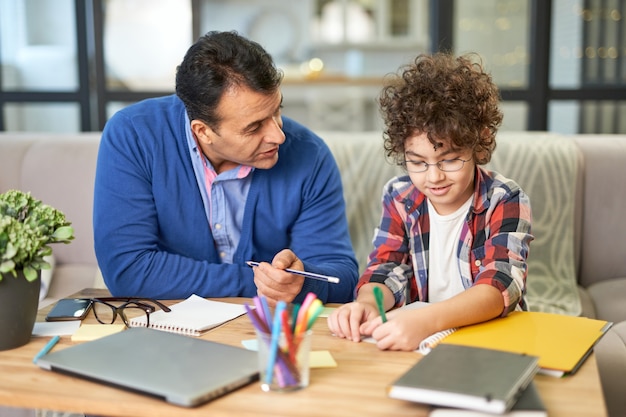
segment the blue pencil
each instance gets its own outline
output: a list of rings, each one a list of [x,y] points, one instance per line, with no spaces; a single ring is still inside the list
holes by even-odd
[[[37,363],[38,360],[49,352],[56,344],[59,341],[60,337],[59,335],[56,335],[39,351],[33,359],[33,363]]]
[[[286,303],[283,301],[279,301],[275,308],[271,337],[271,343],[269,348],[265,382],[269,385],[273,378],[273,371],[277,356],[278,346],[282,328],[282,312],[286,307]]]

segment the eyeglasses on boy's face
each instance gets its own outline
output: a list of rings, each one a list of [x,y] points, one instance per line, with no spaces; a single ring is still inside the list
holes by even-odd
[[[430,166],[437,166],[441,171],[448,172],[453,172],[461,170],[466,162],[470,161],[471,159],[464,160],[460,158],[456,158],[452,159],[446,159],[430,164],[423,161],[416,161],[407,159],[403,161],[403,165],[409,173],[422,173],[427,171]]]
[[[164,312],[171,312],[170,308],[158,301],[150,298],[132,297],[101,297],[99,298],[91,298],[94,314],[98,322],[102,324],[113,324],[119,314],[127,328],[130,327],[129,323],[132,318],[143,315],[146,315],[146,327],[150,324],[149,319],[152,312],[156,311],[157,307],[161,308]]]

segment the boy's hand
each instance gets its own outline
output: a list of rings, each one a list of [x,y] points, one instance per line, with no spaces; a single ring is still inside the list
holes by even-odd
[[[332,333],[339,337],[345,338],[358,343],[361,339],[361,332],[360,330],[361,324],[379,316],[379,314],[376,306],[368,303],[360,302],[351,302],[338,307],[327,319],[328,326]]]

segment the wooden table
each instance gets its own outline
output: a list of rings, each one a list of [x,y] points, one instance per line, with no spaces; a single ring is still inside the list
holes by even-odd
[[[412,352],[380,351],[374,344],[350,342],[330,335],[325,319],[319,319],[313,328],[312,350],[329,350],[338,364],[337,368],[311,369],[309,388],[290,393],[264,393],[257,382],[196,408],[189,409],[171,405],[157,399],[81,379],[43,370],[33,364],[32,359],[50,338],[34,338],[26,345],[16,349],[0,352],[0,405],[77,412],[96,415],[133,417],[208,416],[359,416],[428,416],[429,407],[423,405],[387,398],[385,388],[420,359],[422,355]],[[550,417],[568,416],[607,416],[595,358],[592,354],[575,375],[561,379],[537,374],[535,380]],[[241,346],[241,341],[256,337],[247,316],[243,316],[204,334],[203,339]],[[62,349],[73,344],[68,336],[64,336],[54,349]],[[82,296],[102,295],[96,290],[84,290]],[[247,299],[219,299],[219,301],[243,303]],[[96,322],[92,312],[84,322]],[[42,320],[48,309],[41,310],[38,320]]]

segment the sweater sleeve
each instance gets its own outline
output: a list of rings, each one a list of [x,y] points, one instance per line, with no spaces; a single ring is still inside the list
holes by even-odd
[[[290,247],[303,262],[306,270],[312,272],[340,277],[340,284],[329,283],[310,279],[305,280],[303,288],[295,302],[300,302],[308,292],[315,292],[323,302],[348,302],[354,299],[354,289],[358,279],[358,268],[349,235],[341,177],[336,163],[328,147],[322,143],[317,157],[310,161],[313,167],[304,182],[300,194],[301,203],[300,212],[291,230],[291,243]]]
[[[107,286],[114,296],[141,296],[165,299],[184,298],[194,293],[206,297],[251,296],[256,295],[251,268],[244,265],[224,264],[220,263],[206,222],[193,173],[178,170],[188,156],[185,150],[162,141],[153,140],[145,125],[119,111],[109,122],[103,132],[98,157],[94,197],[94,234],[96,255]],[[160,125],[164,138],[176,127]]]

